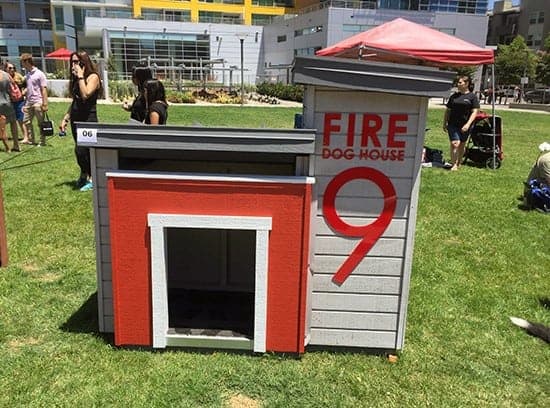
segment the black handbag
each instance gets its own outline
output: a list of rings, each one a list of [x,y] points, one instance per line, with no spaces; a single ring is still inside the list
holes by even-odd
[[[42,135],[45,136],[52,136],[54,133],[54,128],[53,123],[49,118],[47,112],[46,112],[44,116],[44,120],[43,121],[40,125],[40,130]]]

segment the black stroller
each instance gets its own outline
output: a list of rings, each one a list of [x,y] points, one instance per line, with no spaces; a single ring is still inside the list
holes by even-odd
[[[502,129],[501,118],[497,116],[494,117],[494,122],[495,130],[493,139],[493,117],[483,113],[477,115],[472,128],[471,133],[466,145],[462,163],[466,163],[469,160],[477,164],[485,165],[487,168],[494,169],[500,168],[503,159],[502,142]]]

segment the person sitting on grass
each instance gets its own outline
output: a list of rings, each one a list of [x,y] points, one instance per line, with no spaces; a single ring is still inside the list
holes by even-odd
[[[523,205],[525,209],[537,209],[546,212],[550,212],[550,143],[546,142],[539,145],[540,153],[530,171],[525,185],[524,194]]]
[[[540,153],[537,159],[533,165],[528,176],[527,182],[528,181],[535,179],[544,184],[550,187],[550,142],[545,142],[539,145],[539,149]]]

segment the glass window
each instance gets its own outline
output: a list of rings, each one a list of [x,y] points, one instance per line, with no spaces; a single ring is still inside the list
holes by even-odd
[[[266,25],[270,24],[275,16],[271,15],[256,14],[252,14],[252,25]]]
[[[64,21],[63,8],[61,7],[54,7],[55,28],[58,31],[64,31],[65,27],[64,25]]]
[[[287,36],[285,35],[279,35],[281,36],[277,36],[277,43],[284,42],[288,41],[287,40]]]
[[[210,23],[214,23],[237,24],[242,24],[242,16],[239,14],[225,13],[221,12],[207,11],[199,11],[199,22]]]
[[[305,28],[303,29],[297,30],[296,29],[294,33],[295,37],[299,37],[299,36],[312,34],[323,31],[323,26],[321,25],[317,26],[314,26]]]
[[[171,75],[174,71],[173,67],[182,64],[189,68],[183,73],[183,77],[188,79],[198,73],[197,68],[200,64],[198,60],[210,60],[210,39],[208,35],[158,33],[160,34],[128,32],[125,37],[122,33],[111,36],[111,54],[118,71],[123,73],[122,78],[129,78],[132,67],[142,63],[146,60],[159,66],[158,71],[163,75]]]
[[[322,48],[320,47],[306,47],[308,48],[295,49],[294,52],[294,56],[312,56],[316,54],[314,53]]]
[[[455,36],[456,29],[452,28],[438,28],[437,30],[444,33]]]
[[[244,0],[199,0],[199,2],[212,3],[234,4],[236,4],[240,5],[244,4]]]
[[[361,32],[360,25],[348,24],[344,24],[342,28],[343,32],[345,32],[356,33]]]
[[[75,7],[74,10],[74,26],[75,24],[77,30],[82,31],[84,26],[85,16],[86,10],[81,8]]]
[[[252,5],[256,6],[260,6],[273,7],[271,6],[280,7],[284,7],[291,8],[295,7],[295,3],[294,0],[252,0]]]

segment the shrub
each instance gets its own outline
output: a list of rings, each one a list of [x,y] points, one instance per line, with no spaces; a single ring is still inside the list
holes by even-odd
[[[168,102],[173,103],[195,103],[197,99],[193,96],[191,92],[175,91],[170,90],[166,90],[166,98]]]
[[[303,101],[303,95],[304,89],[302,85],[298,85],[292,84],[288,85],[281,83],[274,83],[264,82],[256,86],[257,93],[268,96],[275,97],[280,99],[301,102]]]
[[[109,83],[109,94],[110,98],[114,101],[122,101],[126,99],[133,99],[135,96],[135,91],[133,83],[131,81],[119,80],[110,80]]]
[[[241,100],[240,95],[235,91],[228,92],[224,89],[201,89],[193,92],[193,96],[197,98],[208,102],[222,104],[240,104]]]

